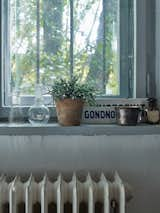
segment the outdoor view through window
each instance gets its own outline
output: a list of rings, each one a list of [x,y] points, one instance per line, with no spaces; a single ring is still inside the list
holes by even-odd
[[[98,95],[111,95],[115,96],[119,95],[119,52],[118,48],[119,34],[119,0],[74,0],[71,2],[68,0],[40,0],[40,81],[42,84],[47,86],[53,83],[55,78],[69,76],[72,72],[78,75],[81,81],[85,81],[96,86]],[[10,73],[9,77],[10,81],[8,85],[11,85],[12,90],[20,90],[21,95],[33,95],[36,81],[36,27],[37,11],[36,0],[9,0],[9,13],[10,54]],[[71,52],[71,44],[72,46],[73,52]]]

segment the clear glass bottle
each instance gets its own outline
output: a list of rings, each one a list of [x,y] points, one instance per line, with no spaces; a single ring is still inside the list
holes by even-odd
[[[29,108],[28,114],[28,118],[29,122],[33,125],[43,125],[47,123],[49,119],[50,115],[48,107],[47,108],[44,104],[44,101],[42,93],[42,86],[39,84],[37,84],[35,88],[35,101],[34,105]]]
[[[21,103],[20,92],[17,90],[15,91],[11,94],[11,105],[10,109],[9,116],[8,120],[10,125],[21,124],[23,124],[25,119],[24,118],[24,114],[21,107]]]

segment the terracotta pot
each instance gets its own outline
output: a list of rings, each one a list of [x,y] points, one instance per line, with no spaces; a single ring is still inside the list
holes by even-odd
[[[60,123],[63,126],[76,126],[80,125],[81,117],[82,117],[82,113],[84,102],[83,100],[79,99],[65,99],[57,101],[56,102],[56,108],[59,125]]]

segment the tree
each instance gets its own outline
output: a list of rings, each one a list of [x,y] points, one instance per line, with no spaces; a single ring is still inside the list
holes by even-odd
[[[43,21],[44,39],[44,51],[47,53],[57,54],[57,53],[61,47],[62,43],[62,25],[63,7],[64,7],[63,0],[45,0],[43,3],[43,18],[42,23]]]
[[[101,2],[100,0],[74,0],[74,39],[74,73],[78,74],[82,81],[93,82],[99,90],[99,93],[104,93],[104,88],[110,84],[108,80],[111,72],[112,72],[116,83],[111,86],[115,88],[117,84],[115,76],[116,76],[116,71],[115,67],[116,61],[116,52],[114,52],[112,48],[113,34],[113,22],[116,23],[117,11],[117,0],[106,0],[105,17],[105,24],[103,23],[104,18],[103,11],[100,15],[99,9]],[[40,56],[40,70],[41,82],[44,84],[48,84],[52,83],[53,79],[59,76],[69,76],[70,64],[70,54],[69,50],[70,46],[70,4],[69,0],[40,0],[40,41],[41,45]],[[36,0],[10,0],[12,15],[11,14],[12,26],[11,32],[17,32],[15,33],[11,33],[12,55],[11,53],[12,77],[13,75],[12,81],[13,87],[20,87],[22,94],[33,94],[36,80],[36,4]],[[97,37],[94,43],[92,39],[94,32],[95,24],[99,23]],[[83,30],[81,25],[88,19],[93,19],[90,26],[86,26]],[[77,43],[77,37],[80,37],[80,47]],[[104,33],[103,28],[105,25],[105,42],[103,41]],[[106,61],[105,67],[102,62],[105,57]],[[86,27],[90,30],[85,32]],[[104,43],[105,45],[105,52],[104,49]]]
[[[113,36],[114,36],[113,31],[113,23],[117,23],[117,0],[105,0],[107,1],[103,1],[103,11],[101,12],[98,30],[97,37],[96,46],[94,54],[92,54],[90,62],[90,67],[88,75],[88,81],[93,82],[94,82],[98,92],[105,95],[106,93],[106,86],[108,82],[110,73],[116,72],[117,71],[112,69],[114,69],[115,58],[115,54],[112,48]]]

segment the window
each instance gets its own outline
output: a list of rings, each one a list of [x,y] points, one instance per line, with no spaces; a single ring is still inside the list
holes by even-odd
[[[8,105],[11,91],[19,91],[25,104],[30,103],[29,100],[34,94],[34,87],[37,76],[46,87],[53,83],[54,79],[61,76],[65,77],[77,74],[82,81],[86,80],[90,83],[95,85],[98,97],[132,97],[133,91],[133,75],[134,65],[133,61],[134,51],[134,23],[133,0],[44,0],[40,0],[39,10],[40,20],[40,47],[39,51],[40,57],[40,69],[38,74],[36,68],[37,51],[36,32],[37,27],[36,23],[37,19],[37,0],[1,0],[2,22],[2,54],[3,58],[2,63],[2,74],[3,82],[2,89],[5,93],[3,100],[3,105]]]

